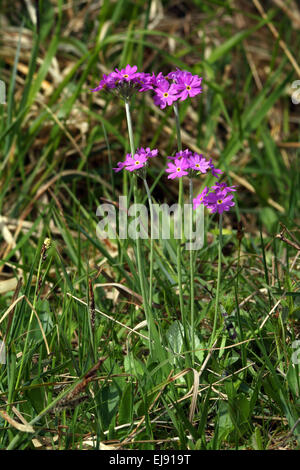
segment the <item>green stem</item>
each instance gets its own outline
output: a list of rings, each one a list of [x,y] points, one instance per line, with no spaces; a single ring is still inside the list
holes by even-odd
[[[178,241],[177,246],[177,267],[178,279],[179,297],[181,314],[183,323],[185,324],[185,318],[184,303],[183,298],[182,277],[181,256],[181,242],[182,238],[181,237]],[[183,181],[181,177],[179,180],[179,188],[178,203],[181,208],[182,208],[182,202],[181,204],[183,192]]]
[[[245,344],[243,344],[244,338],[243,332],[240,315],[239,302],[238,296],[239,288],[239,282],[240,260],[241,246],[241,242],[239,239],[238,249],[237,268],[236,285],[235,289],[236,305],[236,313],[239,330],[240,335],[241,349],[241,354],[243,367],[245,367],[247,363],[245,347]],[[244,371],[244,377],[246,376],[247,372],[248,371]]]
[[[130,106],[129,101],[126,100],[125,103],[125,107],[127,123],[129,136],[130,146],[132,159],[135,153],[135,147],[134,140],[132,123],[130,110]]]
[[[189,351],[189,344],[187,331],[187,321],[185,313],[184,301],[183,297],[182,278],[181,255],[181,244],[183,237],[181,228],[181,237],[178,241],[177,246],[177,274],[178,278],[179,300],[180,304],[181,318],[183,326],[184,334],[184,338],[183,338],[185,349]],[[181,133],[179,113],[178,106],[178,102],[173,103],[173,107],[175,118],[176,127],[177,143],[178,152],[182,151],[182,146]],[[182,211],[183,205],[183,178],[179,178],[179,183],[178,204]]]
[[[216,332],[218,316],[219,304],[219,299],[221,280],[221,272],[222,250],[222,214],[220,214],[219,217],[219,238],[218,259],[218,265],[217,286],[216,295],[215,308],[214,321],[213,326],[213,330],[211,339],[211,343],[214,341]]]
[[[143,179],[144,183],[144,184],[147,194],[150,211],[150,215],[151,223],[150,221],[151,226],[150,247],[150,277],[149,296],[149,305],[152,306],[153,288],[153,227],[154,223],[153,216],[153,211],[152,200],[150,191],[146,178]]]
[[[149,340],[150,354],[153,355],[153,341],[159,348],[158,344],[160,344],[154,321],[152,316],[151,305],[147,301],[146,292],[146,288],[142,260],[141,243],[141,239],[138,237],[136,240],[137,262],[138,271],[139,275],[141,292],[142,296],[144,309],[149,330]],[[129,136],[130,146],[132,156],[135,154],[135,150],[133,132],[132,122],[131,118],[129,102],[125,100],[125,106],[127,122]],[[137,204],[138,198],[137,178],[136,174],[133,174],[133,181],[134,203]]]
[[[185,318],[184,305],[183,296],[182,281],[181,258],[181,246],[182,236],[178,241],[177,246],[177,266],[178,280],[179,296],[181,315],[182,321],[185,326]],[[178,151],[179,153],[182,149],[181,132],[178,105],[177,101],[173,105],[176,127],[177,143]],[[183,195],[183,179],[179,177],[179,183],[178,204],[182,210],[183,205],[182,203]]]
[[[192,349],[192,359],[193,365],[195,360],[195,333],[194,328],[195,330],[194,323],[194,268],[193,251],[194,250],[190,249],[190,315],[191,327]],[[189,191],[190,213],[190,239],[192,238],[193,220],[193,209],[192,211],[193,203],[193,182],[191,176],[189,179]]]
[[[181,131],[180,124],[179,112],[178,107],[178,103],[176,102],[174,102],[173,107],[175,118],[176,127],[177,143],[178,151],[179,153],[182,149]]]
[[[109,142],[105,126],[104,125],[102,121],[101,123],[103,132],[105,140],[108,153],[109,168],[111,181],[112,185],[112,189],[114,201],[116,199],[115,186],[114,176],[112,164],[111,151]]]

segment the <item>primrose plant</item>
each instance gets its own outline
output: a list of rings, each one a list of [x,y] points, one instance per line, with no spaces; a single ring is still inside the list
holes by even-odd
[[[168,179],[178,179],[178,206],[183,207],[183,178],[187,178],[189,185],[189,204],[190,212],[195,211],[201,206],[202,211],[195,214],[203,218],[203,210],[205,206],[210,213],[219,213],[219,251],[218,274],[212,342],[216,333],[221,274],[222,220],[222,213],[231,209],[234,205],[233,194],[236,190],[234,186],[227,186],[225,182],[217,181],[223,172],[214,166],[211,159],[207,159],[203,155],[188,149],[183,150],[182,145],[178,103],[189,98],[193,98],[202,93],[202,78],[185,70],[176,69],[165,76],[161,72],[157,74],[138,72],[137,67],[128,65],[123,70],[116,69],[108,75],[104,75],[99,84],[92,92],[104,91],[112,93],[124,101],[130,147],[130,151],[124,161],[118,162],[114,172],[129,171],[132,175],[134,203],[138,203],[137,176],[142,179],[146,190],[151,218],[151,234],[154,218],[154,214],[151,194],[147,182],[147,168],[152,158],[157,157],[159,153],[158,149],[142,148],[136,148],[134,142],[134,135],[130,109],[130,104],[132,96],[137,93],[151,93],[155,105],[162,109],[172,105],[175,119],[177,142],[177,151],[172,155],[167,157],[166,174]],[[190,280],[189,291],[189,306],[185,305],[183,293],[182,270],[182,232],[177,242],[177,270],[179,299],[183,332],[183,340],[187,351],[191,351],[191,364],[194,363],[195,353],[194,273],[195,253],[190,248],[189,265]],[[161,343],[153,312],[153,237],[151,236],[150,245],[150,265],[149,288],[147,288],[142,267],[142,252],[140,236],[136,238],[136,249],[137,265],[143,302],[149,333],[150,354],[156,348],[161,348]],[[215,183],[210,187],[205,187],[194,199],[193,194],[193,178],[209,173],[215,178]],[[190,233],[192,233],[193,218],[191,213],[189,219]]]

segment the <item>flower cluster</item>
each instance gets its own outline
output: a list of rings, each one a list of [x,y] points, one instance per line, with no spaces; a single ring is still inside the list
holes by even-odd
[[[217,183],[210,188],[214,191],[210,191],[208,187],[205,187],[203,191],[193,200],[193,208],[195,209],[202,203],[208,208],[211,213],[215,213],[217,212],[220,214],[226,211],[230,210],[230,208],[236,204],[233,201],[233,197],[232,192],[236,191],[235,186],[228,186],[224,183]]]
[[[150,91],[154,92],[154,103],[162,109],[173,104],[177,100],[183,101],[190,97],[194,97],[202,92],[201,84],[202,78],[185,70],[177,69],[165,76],[160,71],[157,75],[153,74],[137,72],[137,65],[132,66],[128,64],[123,70],[116,69],[108,75],[104,75],[98,86],[90,91],[96,92],[102,90],[112,91],[122,98],[128,101],[134,93]],[[223,172],[214,166],[212,159],[208,160],[202,155],[186,149],[168,157],[171,161],[167,165],[168,180],[186,176],[192,177],[193,173],[204,174],[210,171],[217,180]],[[224,183],[217,183],[210,188],[206,187],[193,201],[193,208],[196,209],[200,204],[204,204],[212,213],[222,213],[228,210],[234,205],[232,192],[236,190],[234,186],[228,186]],[[125,161],[119,162],[114,170],[118,172],[124,169],[131,172],[137,170],[138,175],[145,179],[146,167],[149,159],[158,155],[158,149],[151,150],[147,148],[138,148],[135,154],[127,154]]]
[[[168,163],[166,171],[169,175],[168,174],[168,179],[176,179],[174,178],[190,175],[194,172],[199,172],[203,174],[210,170],[217,179],[222,172],[220,169],[215,168],[212,162],[212,159],[208,160],[204,158],[202,154],[194,153],[187,149],[176,153],[174,157],[168,156],[169,160],[170,158],[174,162]]]
[[[205,174],[210,170],[213,176],[218,179],[222,171],[214,166],[211,159],[208,161],[202,154],[194,153],[188,149],[178,152],[173,156],[167,157],[173,161],[167,164],[168,179],[173,179],[185,176],[192,176],[194,171],[198,174]],[[225,182],[221,183],[217,182],[209,189],[207,186],[193,201],[193,208],[195,209],[202,203],[213,213],[217,212],[220,214],[225,211],[227,211],[234,205],[232,192],[236,190],[234,186],[227,186]]]
[[[165,76],[160,72],[157,76],[149,74],[145,74],[144,78],[145,82],[140,91],[153,90],[154,92],[154,103],[162,109],[173,104],[177,100],[183,101],[189,97],[193,97],[202,92],[201,84],[202,78],[189,72],[184,70],[176,69],[176,71],[172,72]]]
[[[102,79],[97,87],[90,91],[95,92],[102,90],[113,91],[121,97],[127,100],[137,91],[143,92],[151,89],[154,93],[154,103],[162,109],[173,104],[172,103],[178,100],[183,101],[188,97],[193,97],[202,92],[201,84],[202,78],[187,71],[178,69],[165,76],[160,72],[158,75],[146,73],[137,72],[137,65],[131,66],[128,64],[124,69],[118,70],[116,67],[115,71],[107,75],[103,75]]]
[[[137,149],[136,153],[132,156],[129,152],[126,156],[126,160],[122,162],[118,162],[117,167],[118,168],[114,168],[115,172],[118,172],[124,169],[132,172],[133,171],[143,168],[147,165],[149,157],[150,159],[158,155],[158,150],[156,149],[150,150],[149,146],[146,149],[141,147]]]
[[[136,91],[140,90],[146,79],[145,76],[149,74],[137,72],[137,67],[135,64],[132,68],[129,64],[123,69],[119,70],[116,67],[115,71],[107,75],[103,75],[102,79],[97,87],[91,90],[92,92],[96,92],[101,90],[112,91],[114,92],[124,99],[129,99]]]

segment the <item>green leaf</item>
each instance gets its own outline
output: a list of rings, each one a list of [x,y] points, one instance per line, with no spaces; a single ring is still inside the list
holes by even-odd
[[[183,343],[184,331],[183,325],[182,325],[180,321],[177,320],[172,323],[167,332],[166,335],[168,342],[172,350],[175,354],[179,354],[181,351]]]
[[[118,391],[114,384],[109,386],[106,386],[102,388],[99,394],[100,404],[101,404],[100,409],[101,414],[104,426],[108,427],[111,421],[117,412],[119,401],[120,400]]]
[[[295,366],[296,365],[291,362],[290,363],[286,377],[289,387],[292,392],[294,396],[299,397],[299,381],[300,383],[299,374],[299,368]]]
[[[254,432],[251,437],[251,442],[255,450],[264,450],[261,433],[259,428],[257,427],[256,427]]]
[[[51,29],[54,19],[54,9],[52,4],[49,0],[45,0],[42,2],[40,2],[39,9],[39,19],[40,27],[39,31],[40,41],[44,41],[47,37]]]
[[[122,396],[119,409],[119,414],[118,421],[119,425],[120,425],[133,422],[132,421],[133,413],[133,384],[131,383],[126,384],[126,385],[124,390]]]
[[[31,403],[35,410],[37,414],[41,412],[45,406],[44,401],[45,394],[44,392],[44,388],[39,382],[40,379],[35,379],[32,381],[32,385],[36,384],[40,385],[27,391],[26,394],[27,398]]]
[[[219,427],[220,439],[224,439],[224,441],[233,429],[234,429],[231,418],[230,419],[229,407],[228,403],[224,401],[220,401],[219,404],[219,421],[218,423]]]
[[[126,373],[131,374],[133,374],[142,377],[145,375],[145,367],[143,363],[141,361],[134,357],[132,353],[129,353],[129,354],[125,356],[124,363],[124,368]]]

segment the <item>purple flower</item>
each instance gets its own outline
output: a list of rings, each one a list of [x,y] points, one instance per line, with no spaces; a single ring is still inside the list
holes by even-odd
[[[224,183],[217,183],[213,186],[210,188],[213,189],[216,191],[225,191],[226,193],[226,194],[231,192],[232,191],[236,191],[236,186],[227,186],[226,183],[222,182]]]
[[[155,89],[154,103],[159,106],[162,110],[163,109],[168,105],[170,106],[178,98],[176,85],[172,84],[170,85],[168,81],[164,79],[160,81]]]
[[[118,162],[117,164],[117,168],[112,168],[116,171],[114,172],[118,172],[120,171],[125,167],[126,163],[126,161],[122,162]]]
[[[145,91],[152,90],[153,88],[153,78],[154,74],[152,74],[144,73],[142,77],[142,84],[140,90],[139,88],[139,92],[143,92]]]
[[[115,71],[110,74],[111,78],[116,82],[121,81],[129,82],[130,81],[136,81],[140,79],[140,73],[137,73],[137,66],[135,65],[132,67],[128,64],[125,68],[120,71],[116,68]]]
[[[213,187],[212,185],[211,189],[216,190],[222,190],[226,191],[226,195],[228,192],[235,191],[236,191],[236,186],[227,186],[225,182],[219,183],[217,182]]]
[[[102,80],[101,79],[97,88],[91,89],[92,92],[96,92],[102,90],[102,89],[106,89],[115,88],[115,86],[116,86],[114,81],[109,74],[108,76],[104,74]]]
[[[195,198],[193,200],[193,209],[195,210],[201,203],[205,204],[205,199],[207,194],[209,190],[208,186],[207,188],[206,186],[203,191]]]
[[[122,162],[118,162],[117,164],[117,168],[112,168],[116,171],[114,172],[118,172],[125,168],[126,169],[127,169],[126,166],[131,164],[133,159],[130,153],[129,152],[126,156],[125,160]]]
[[[143,167],[147,164],[147,156],[144,154],[140,153],[136,153],[133,157],[134,158],[127,159],[125,167],[126,170],[130,171],[134,171]]]
[[[222,173],[222,170],[216,169],[212,163],[212,160],[209,161],[204,158],[202,154],[194,153],[190,149],[186,149],[178,152],[173,156],[168,156],[167,158],[174,161],[177,160],[181,160],[184,164],[184,170],[191,170],[188,172],[189,176],[192,176],[192,170],[199,172],[203,174],[207,173],[208,170],[211,169],[214,176],[218,178],[218,173]]]
[[[131,66],[128,64],[125,68],[120,70],[116,68],[115,70],[108,75],[104,75],[97,88],[91,89],[92,92],[101,91],[99,90],[105,89],[109,91],[112,90],[116,94],[122,98],[127,100],[137,91],[141,88],[148,79],[148,74],[141,73],[137,72],[137,65]]]
[[[200,155],[196,153],[192,156],[191,156],[189,160],[190,164],[190,168],[196,171],[200,171],[202,173],[206,173],[208,169],[210,166],[209,162],[204,158],[202,154]]]
[[[210,158],[209,165],[211,169],[212,174],[217,178],[219,177],[219,175],[223,173],[223,171],[219,169],[215,168],[215,167],[212,162],[212,158],[211,160]]]
[[[188,96],[193,97],[197,95],[202,92],[201,84],[202,78],[199,78],[198,75],[192,75],[190,72],[184,71],[177,75],[176,79],[177,85],[177,89],[179,92],[178,96],[181,101],[185,100]]]
[[[150,74],[146,73],[144,73],[142,79],[143,84],[142,85],[141,89],[139,91],[141,92],[149,90],[152,90],[159,85],[160,82],[165,79],[162,73],[160,72],[156,77],[154,73]]]
[[[205,199],[205,205],[207,206],[211,213],[213,213],[217,212],[221,215],[224,211],[228,211],[231,207],[235,205],[235,203],[231,200],[233,199],[233,195],[228,195],[228,194],[225,189],[221,190],[217,190],[216,192],[212,192],[207,195]]]
[[[154,149],[151,151],[149,147],[137,149],[137,153],[141,153],[146,155],[148,158],[152,158],[157,156],[158,154],[158,149]]]
[[[217,213],[222,214],[223,212],[228,210],[235,205],[231,191],[235,191],[234,187],[227,186],[226,183],[217,183],[211,188],[216,190],[211,192],[207,186],[193,201],[193,208],[194,210],[202,203],[208,208],[211,213]]]
[[[172,80],[176,83],[177,83],[178,77],[185,71],[183,71],[178,68],[176,68],[176,71],[174,71],[170,72],[167,76],[167,78]]]
[[[173,156],[169,156],[166,158],[173,160],[180,159],[182,158],[186,160],[186,161],[190,160],[188,159],[193,156],[193,152],[188,149],[187,149],[183,151],[182,150],[176,153],[174,157]]]
[[[169,172],[168,179],[173,179],[187,175],[189,173],[185,170],[189,167],[185,159],[181,158],[182,159],[175,159],[174,163],[168,163],[168,167],[166,170],[167,174]]]
[[[162,109],[163,109],[179,99],[183,102],[188,96],[192,97],[202,92],[201,84],[202,78],[197,75],[193,75],[186,70],[182,71],[178,69],[165,76],[160,71],[158,75],[138,72],[136,65],[132,66],[128,64],[126,67],[120,70],[117,68],[108,75],[104,75],[96,88],[90,89],[93,93],[104,89],[108,90],[112,90],[122,98],[127,100],[137,91],[143,92],[150,90],[154,90],[154,103]]]
[[[141,147],[137,149],[137,150],[133,157],[130,153],[127,154],[125,161],[116,163],[118,167],[114,168],[115,172],[119,172],[123,169],[130,171],[138,170],[146,166],[149,158],[155,157],[158,153],[157,149],[151,150],[148,146],[146,149]]]

